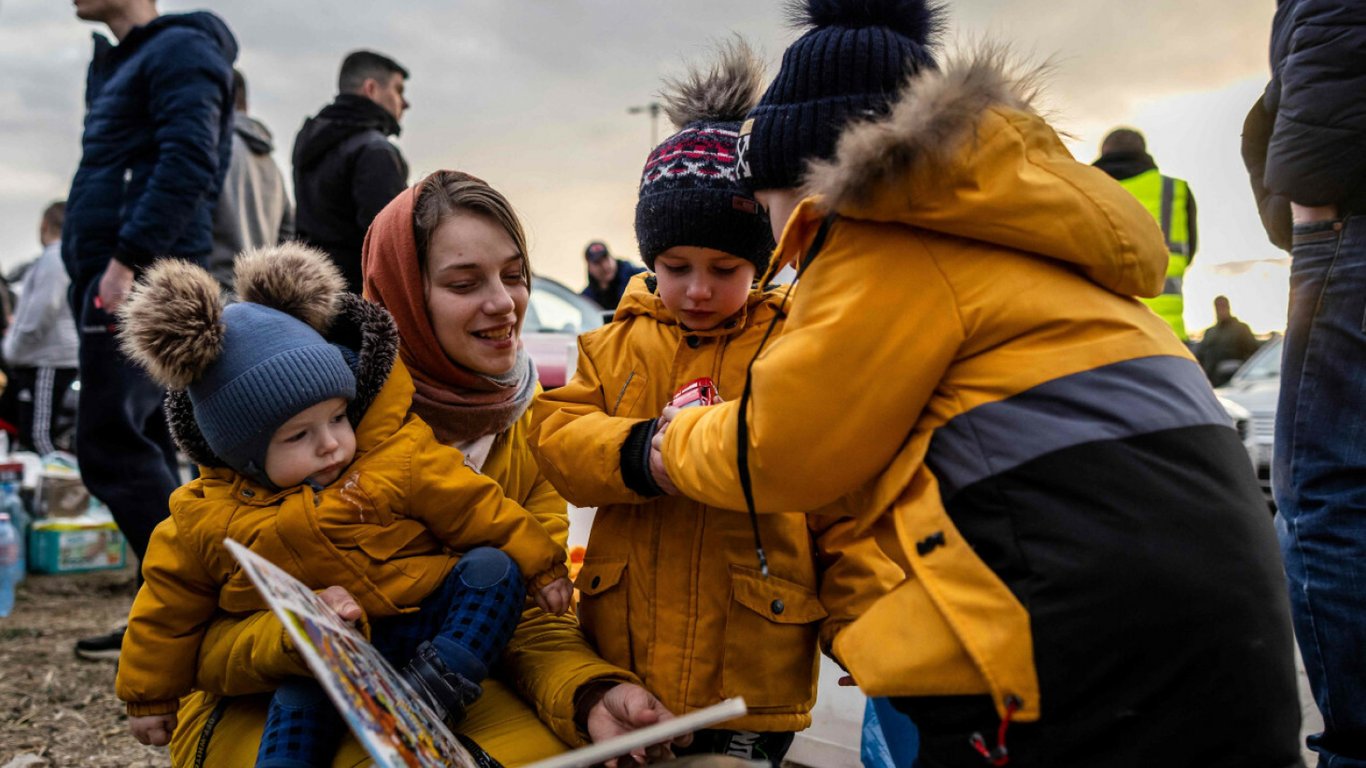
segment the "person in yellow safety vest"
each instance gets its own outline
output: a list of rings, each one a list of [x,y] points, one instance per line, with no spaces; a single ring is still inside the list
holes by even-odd
[[[1170,253],[1166,281],[1162,295],[1143,301],[1169,324],[1183,342],[1189,342],[1183,319],[1184,305],[1182,291],[1183,277],[1194,258],[1197,242],[1196,203],[1186,181],[1159,173],[1155,160],[1146,152],[1146,142],[1142,134],[1130,128],[1117,128],[1109,133],[1102,142],[1101,156],[1092,164],[1114,178],[1143,204],[1162,228]]]

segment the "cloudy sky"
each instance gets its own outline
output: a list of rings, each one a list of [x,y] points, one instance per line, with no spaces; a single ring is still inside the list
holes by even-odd
[[[388,5],[359,0],[235,0],[208,6],[227,21],[242,46],[238,64],[250,82],[251,108],[277,135],[276,159],[287,169],[294,131],[333,96],[337,66],[346,51],[365,46],[390,54],[411,70],[410,102],[399,144],[411,164],[413,181],[437,168],[454,167],[478,174],[504,192],[521,211],[531,234],[533,266],[577,288],[583,284],[582,246],[601,237],[618,253],[634,256],[633,209],[638,176],[651,142],[650,118],[626,110],[652,101],[661,77],[706,54],[711,41],[738,31],[758,47],[773,68],[796,33],[786,26],[778,0],[694,0],[688,4],[627,0],[406,0]],[[949,0],[950,46],[985,38],[1007,41],[1023,54],[1055,61],[1048,102],[1075,155],[1089,162],[1106,130],[1121,123],[1142,129],[1163,172],[1189,179],[1199,201],[1201,250],[1188,284],[1188,324],[1207,326],[1213,294],[1227,291],[1239,313],[1261,332],[1284,324],[1285,263],[1261,234],[1238,153],[1240,122],[1268,79],[1267,41],[1274,0]],[[96,26],[76,20],[70,4],[56,0],[0,0],[0,186],[0,264],[12,264],[36,254],[36,221],[46,202],[63,196],[78,162],[85,71]],[[161,0],[162,13],[205,8],[203,3]]]

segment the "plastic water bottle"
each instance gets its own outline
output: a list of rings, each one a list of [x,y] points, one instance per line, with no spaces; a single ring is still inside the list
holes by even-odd
[[[0,511],[0,617],[7,617],[14,607],[15,589],[20,578],[22,565],[20,557],[18,534],[8,514]]]
[[[23,581],[27,573],[26,556],[28,544],[27,539],[30,522],[30,517],[20,494],[18,485],[13,482],[0,483],[0,513],[8,514],[17,536],[18,552],[18,563],[16,584]]]

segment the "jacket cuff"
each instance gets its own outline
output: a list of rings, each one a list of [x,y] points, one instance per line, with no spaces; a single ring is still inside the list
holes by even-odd
[[[172,700],[148,702],[127,702],[126,706],[128,717],[140,717],[171,714],[177,713],[179,706],[179,700]]]
[[[650,419],[638,422],[632,426],[621,448],[620,455],[621,472],[624,483],[628,489],[644,497],[660,497],[665,493],[655,482],[649,468],[649,460],[651,441],[655,431],[656,420]]]
[[[112,256],[113,259],[139,274],[156,260],[155,254],[129,245],[125,242],[121,241]]]
[[[567,566],[562,562],[558,562],[550,568],[538,574],[533,578],[528,581],[528,589],[529,593],[537,592],[554,581],[561,578],[567,578],[568,574]]]

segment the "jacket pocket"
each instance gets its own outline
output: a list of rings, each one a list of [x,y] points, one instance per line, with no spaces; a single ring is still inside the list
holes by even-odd
[[[631,415],[635,406],[646,389],[647,377],[639,370],[632,370],[618,391],[614,393],[608,393],[611,398],[612,406],[609,415],[616,417]],[[654,416],[659,414],[650,414]]]
[[[628,587],[626,580],[626,558],[597,560],[586,558],[574,584],[581,594],[578,609],[579,622],[586,636],[604,660],[623,668],[632,669],[630,634],[629,630]]]
[[[731,600],[726,625],[722,693],[726,697],[743,696],[751,708],[805,709],[814,701],[817,664],[817,636],[820,623],[827,615],[816,594],[798,584],[771,576],[766,579],[755,569],[731,564]]]

